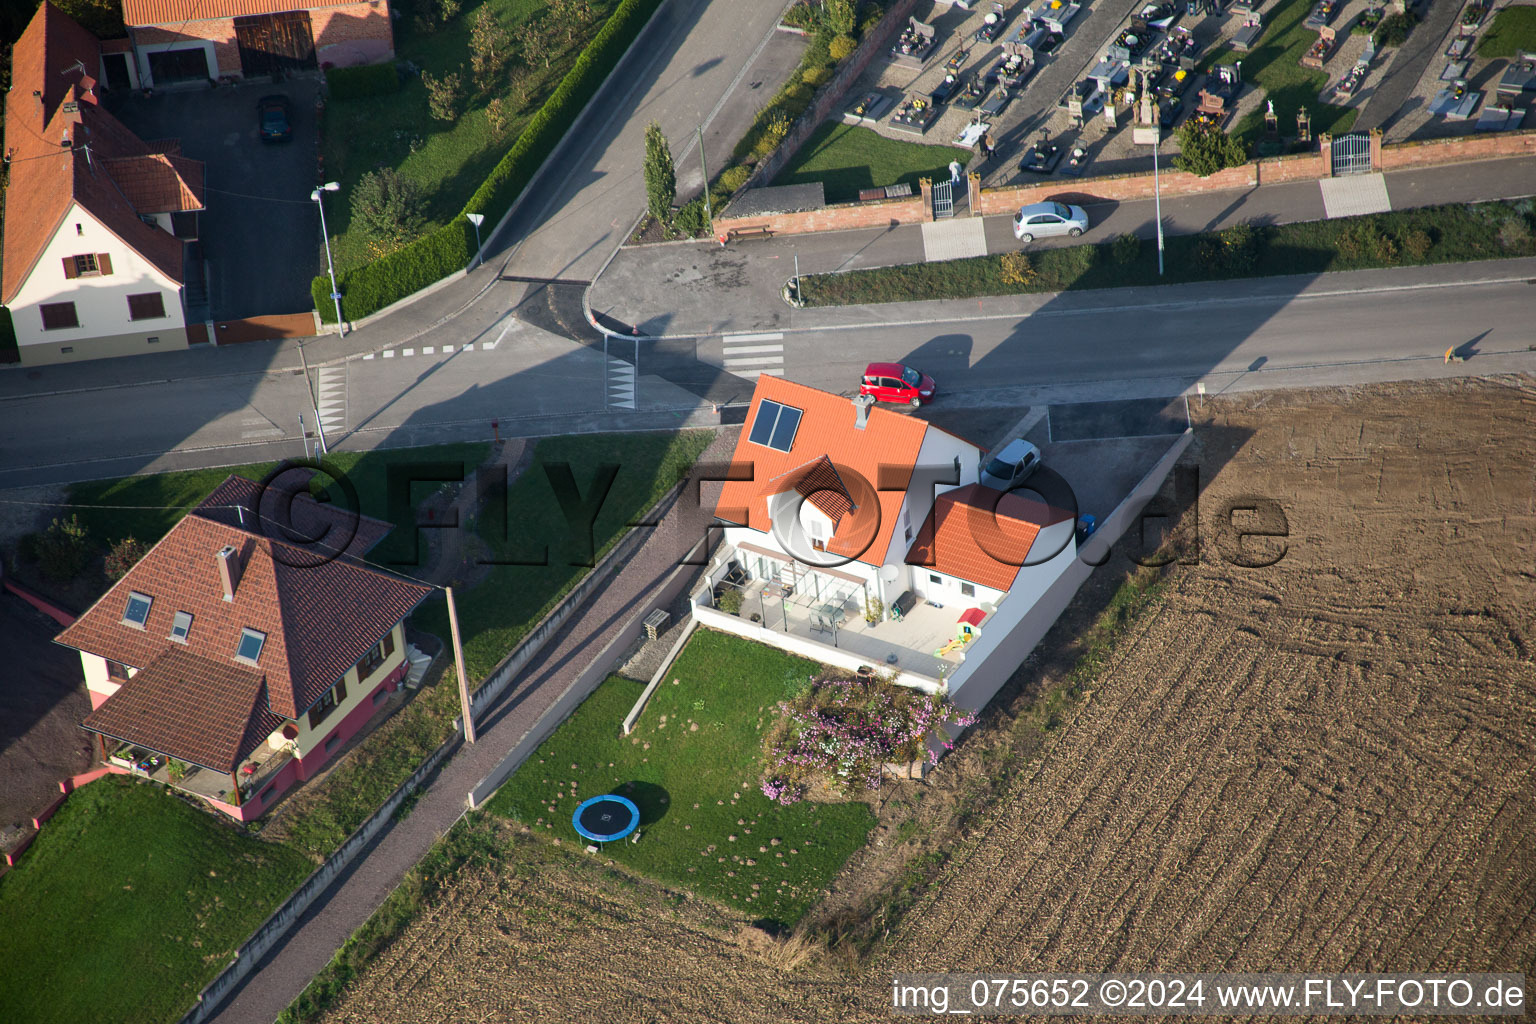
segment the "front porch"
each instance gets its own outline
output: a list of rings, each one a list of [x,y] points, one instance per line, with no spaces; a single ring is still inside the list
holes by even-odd
[[[294,759],[292,748],[274,749],[264,742],[247,757],[233,774],[193,765],[185,765],[185,773],[173,778],[172,765],[183,763],[161,752],[123,741],[104,758],[105,762],[123,769],[129,774],[148,779],[230,809],[242,808],[252,795],[262,793]],[[252,808],[253,815],[261,808]]]

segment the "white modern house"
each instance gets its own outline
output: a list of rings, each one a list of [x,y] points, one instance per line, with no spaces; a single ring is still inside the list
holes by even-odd
[[[10,309],[22,363],[43,364],[185,348],[189,342],[184,305],[185,242],[198,236],[197,213],[203,209],[204,164],[182,156],[177,140],[142,141],[100,105],[101,44],[73,20],[45,1],[13,48],[13,83],[6,97],[6,155],[11,174],[5,196],[4,263],[0,299]]]
[[[715,514],[724,534],[712,557],[707,582],[692,600],[700,622],[846,668],[892,671],[899,682],[931,690],[945,687],[956,697],[978,662],[1004,642],[1076,560],[1074,516],[1020,493],[1004,494],[978,483],[981,447],[915,418],[768,375],[760,376],[734,456],[737,479],[724,484]],[[740,592],[740,614],[722,611],[736,604],[729,591]]]

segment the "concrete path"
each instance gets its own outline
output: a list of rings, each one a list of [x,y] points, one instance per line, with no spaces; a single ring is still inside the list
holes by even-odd
[[[210,1020],[223,1024],[268,1024],[297,997],[346,940],[362,925],[438,838],[464,814],[466,796],[534,726],[576,678],[620,631],[638,602],[660,585],[704,534],[710,516],[684,496],[651,532],[631,560],[570,620],[561,637],[544,649],[478,722],[478,743],[462,747],[429,783],[408,818],[388,824],[378,838],[300,921],[284,943],[266,957]],[[702,458],[726,461],[734,445],[734,432],[721,432]],[[436,685],[453,685],[450,674]]]
[[[713,242],[624,248],[588,292],[593,309],[655,337],[678,338],[802,328],[835,321],[840,314],[831,310],[793,310],[781,300],[780,291],[797,264],[802,275],[925,261],[923,226],[907,225],[893,228],[778,236],[768,240],[739,242],[723,249]],[[1326,215],[1322,189],[1317,182],[1297,182],[1163,200],[1164,234],[1186,234],[1217,229],[1242,221],[1274,224],[1318,220]],[[1385,186],[1395,208],[1523,196],[1536,192],[1536,158],[1525,157],[1395,172],[1385,175]],[[1154,238],[1156,225],[1153,201],[1087,203],[1092,226],[1080,242],[1105,242],[1124,232]],[[988,252],[1022,248],[1012,237],[1009,216],[984,218]],[[975,307],[974,299],[943,304],[958,314]],[[1076,240],[1057,239],[1036,242],[1031,248],[1080,243]],[[1072,185],[1091,195],[1092,179]]]

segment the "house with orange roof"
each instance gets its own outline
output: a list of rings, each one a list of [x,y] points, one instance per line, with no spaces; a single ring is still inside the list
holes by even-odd
[[[11,89],[6,94],[5,154],[10,174],[5,196],[4,253],[0,300],[11,311],[22,363],[44,364],[185,348],[189,342],[183,290],[187,277],[186,243],[198,237],[198,213],[204,209],[204,164],[182,156],[178,140],[142,141],[100,105],[103,46],[93,35],[45,0],[13,48]]]
[[[409,671],[404,620],[434,589],[367,565],[363,556],[389,532],[389,524],[316,503],[304,487],[280,488],[232,476],[176,525],[97,602],[55,639],[79,652],[93,710],[81,725],[95,736],[98,758],[113,769],[164,781],[239,820],[251,820],[269,811],[281,796],[322,770],[376,714]],[[319,539],[300,546],[283,539],[290,535]]]
[[[847,668],[876,667],[893,671],[899,681],[932,690],[947,684],[968,657],[970,641],[985,634],[1006,635],[1073,562],[1076,554],[1074,515],[1021,493],[1003,493],[979,483],[982,448],[920,419],[765,374],[759,378],[733,458],[732,478],[723,483],[714,514],[723,534],[708,571],[709,585],[694,596],[695,612],[703,622]],[[721,612],[739,606],[739,615]]]
[[[394,58],[390,5],[384,0],[123,0],[123,12],[135,56],[139,83],[160,89],[184,83],[206,84],[210,79],[277,76],[321,69],[377,63]]]

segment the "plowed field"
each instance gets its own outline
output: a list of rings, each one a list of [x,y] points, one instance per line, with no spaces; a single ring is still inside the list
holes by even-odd
[[[1536,622],[1535,391],[1524,380],[1245,396],[1206,403],[1188,459],[1201,467],[1199,563],[1169,567],[1164,597],[1129,630],[1104,671],[1031,764],[1000,778],[977,752],[1009,743],[1014,706],[986,722],[939,773],[935,789],[984,779],[984,807],[961,834],[928,827],[926,836],[872,847],[839,885],[892,877],[890,867],[925,842],[950,848],[950,861],[857,971],[820,956],[786,969],[781,946],[740,940],[742,920],[642,881],[619,884],[590,858],[549,857],[536,872],[470,878],[376,963],[334,1021],[834,1021],[886,1019],[890,973],[909,970],[1318,971],[1501,970],[1536,973]],[[1218,514],[1243,495],[1275,498],[1289,523],[1284,558],[1265,568],[1239,568],[1223,559]],[[1049,672],[1050,651],[1020,671]]]

